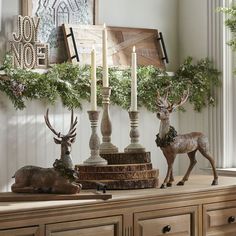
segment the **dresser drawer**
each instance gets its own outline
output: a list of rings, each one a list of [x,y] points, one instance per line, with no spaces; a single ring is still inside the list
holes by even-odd
[[[207,212],[208,220],[208,228],[220,226],[223,226],[231,224],[232,226],[234,223],[236,228],[236,206],[235,208],[229,209],[224,209],[220,210],[210,211]]]
[[[190,214],[186,214],[188,215],[184,215],[165,217],[152,219],[142,220],[139,221],[139,225],[141,230],[140,235],[152,236],[168,234],[175,235],[191,236],[190,232],[191,218]]]
[[[235,236],[236,230],[236,202],[220,202],[222,203],[210,204],[204,205],[203,210],[203,223],[204,235],[211,236],[211,235],[218,236],[231,236],[231,235]]]
[[[134,236],[157,236],[161,235],[184,236],[191,236],[198,235],[197,230],[198,221],[197,218],[197,207],[182,207],[184,208],[171,209],[154,211],[146,212],[135,213],[134,218]]]
[[[59,223],[50,224],[46,225],[46,236],[121,236],[122,234],[122,216],[111,216],[109,217],[99,218],[84,220],[73,221],[69,222]]]

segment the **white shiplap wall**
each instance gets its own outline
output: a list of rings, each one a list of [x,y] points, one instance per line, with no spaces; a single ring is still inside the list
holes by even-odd
[[[12,176],[17,169],[25,165],[36,165],[46,167],[51,167],[55,159],[60,157],[60,146],[53,143],[53,134],[45,125],[43,116],[48,106],[44,103],[37,101],[31,101],[27,102],[27,108],[22,111],[16,111],[10,101],[2,94],[0,94],[0,148],[1,152],[0,159],[0,191],[10,191],[10,186],[13,182]],[[162,176],[166,170],[166,162],[162,154],[155,144],[155,136],[159,128],[159,122],[156,117],[145,109],[141,107],[140,114],[140,141],[152,154],[152,161],[155,167],[159,168]],[[87,110],[90,108],[88,103],[83,102],[83,110],[76,110],[75,113],[79,118],[79,122],[77,128],[77,138],[75,143],[72,147],[72,156],[74,164],[79,164],[89,157],[89,148],[88,144],[90,136],[90,124],[88,119]],[[129,136],[130,126],[127,112],[118,107],[112,106],[110,112],[113,125],[113,129],[112,142],[119,147],[121,152],[129,143]],[[49,106],[50,111],[49,116],[51,122],[56,129],[62,131],[67,132],[70,121],[70,112],[62,106],[60,102],[56,102],[55,106]],[[176,113],[173,118],[173,125],[178,128],[177,115]],[[175,171],[178,175],[178,164],[176,161]],[[101,119],[100,116],[99,125]],[[99,133],[100,135],[100,126]]]

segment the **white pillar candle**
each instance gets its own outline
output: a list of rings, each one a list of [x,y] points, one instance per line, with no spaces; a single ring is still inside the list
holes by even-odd
[[[96,111],[97,109],[97,94],[95,93],[97,93],[96,89],[97,90],[96,86],[97,86],[96,69],[96,52],[94,46],[91,52],[91,98],[90,96],[91,102],[91,109],[92,111]]]
[[[135,47],[134,45],[133,50],[131,57],[132,58],[131,71],[131,106],[130,110],[133,111],[137,111],[137,59],[135,51]]]
[[[106,26],[104,23],[103,34],[103,38],[102,36],[103,45],[102,43],[103,47],[103,87],[109,87],[108,69],[107,58],[107,31]]]

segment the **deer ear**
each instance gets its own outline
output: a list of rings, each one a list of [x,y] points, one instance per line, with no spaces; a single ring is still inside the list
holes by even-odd
[[[61,144],[61,140],[58,139],[54,137],[54,142],[57,144]]]

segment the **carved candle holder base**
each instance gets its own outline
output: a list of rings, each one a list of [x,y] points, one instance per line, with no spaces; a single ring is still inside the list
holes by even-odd
[[[107,161],[100,156],[99,153],[100,153],[99,150],[100,142],[99,137],[97,134],[97,126],[99,115],[99,111],[88,111],[89,119],[91,123],[91,125],[92,133],[90,138],[89,145],[91,152],[91,156],[85,161],[84,162],[85,165],[107,165]]]
[[[138,122],[138,116],[139,112],[137,111],[129,111],[129,115],[131,124],[131,128],[130,133],[131,143],[123,150],[126,152],[137,153],[141,152],[145,152],[145,148],[140,144],[139,143],[139,139]]]
[[[111,92],[111,88],[109,87],[104,87],[102,88],[103,104],[103,114],[101,124],[102,142],[100,146],[100,153],[103,154],[116,153],[118,152],[118,148],[114,145],[111,142],[112,126],[110,118],[109,110],[110,96]]]

